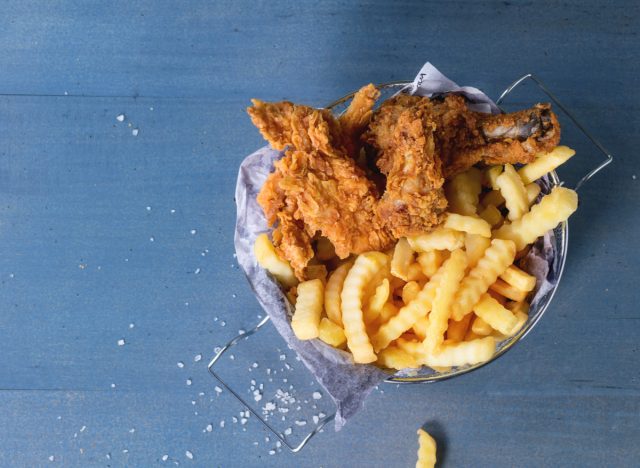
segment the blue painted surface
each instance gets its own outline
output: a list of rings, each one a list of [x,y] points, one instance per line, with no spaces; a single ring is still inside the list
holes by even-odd
[[[409,466],[415,462],[416,429],[426,422],[444,449],[442,466],[634,466],[640,455],[640,410],[638,281],[640,270],[635,236],[640,232],[638,162],[640,93],[638,54],[639,8],[637,2],[369,2],[160,2],[46,2],[6,1],[0,21],[0,211],[0,466],[249,466]],[[234,218],[233,192],[238,162],[263,142],[243,111],[251,97],[292,100],[321,105],[366,83],[411,78],[426,59],[460,84],[473,84],[494,97],[519,74],[537,72],[617,158],[614,164],[581,192],[581,206],[571,222],[570,253],[565,276],[551,309],[529,337],[497,362],[468,376],[429,386],[383,386],[371,396],[365,409],[339,433],[323,432],[300,455],[279,451],[256,420],[232,422],[242,409],[226,392],[218,395],[205,366],[215,347],[256,322],[261,313],[234,261],[232,238]],[[304,373],[284,370],[282,342],[272,330],[225,362],[224,372],[236,386],[249,389],[252,378],[274,390],[293,384],[303,403],[317,388]],[[326,397],[306,414],[279,422],[300,436],[327,402]],[[593,153],[566,169],[568,179],[582,172],[593,160]],[[279,372],[268,383],[267,367]]]

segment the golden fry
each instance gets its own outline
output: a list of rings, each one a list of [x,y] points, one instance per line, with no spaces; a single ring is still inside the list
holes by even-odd
[[[297,299],[295,309],[291,323],[292,328],[297,338],[301,340],[307,340],[319,337],[319,327],[323,306],[324,285],[321,280],[316,279],[301,282],[297,287]]]

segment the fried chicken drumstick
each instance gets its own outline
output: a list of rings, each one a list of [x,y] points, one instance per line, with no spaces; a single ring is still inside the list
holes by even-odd
[[[319,234],[328,238],[341,258],[371,250],[386,250],[398,238],[430,231],[442,222],[447,204],[443,188],[445,180],[477,164],[525,163],[532,161],[537,153],[551,150],[560,140],[560,128],[556,117],[548,104],[539,104],[529,109],[510,114],[492,115],[469,111],[463,97],[455,95],[432,99],[401,94],[384,102],[376,112],[372,110],[379,93],[371,83],[356,93],[349,107],[340,118],[335,118],[331,112],[285,102],[270,103],[254,100],[248,112],[253,122],[273,148],[286,151],[258,194],[258,200],[270,225],[275,226],[273,241],[280,254],[289,261],[299,279],[305,279],[305,270],[314,255],[312,243]],[[356,161],[364,145],[369,149],[381,174],[387,178],[383,194]]]

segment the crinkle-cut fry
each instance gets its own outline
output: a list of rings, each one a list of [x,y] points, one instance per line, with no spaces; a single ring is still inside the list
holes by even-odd
[[[472,166],[466,171],[455,176],[445,185],[445,193],[449,206],[449,211],[463,215],[472,215],[476,213],[479,197],[481,190],[482,174],[480,170]]]
[[[481,335],[479,335],[474,332],[473,332],[470,327],[465,336],[465,337],[464,341],[467,342],[479,339],[484,337]]]
[[[423,273],[421,264],[417,263],[412,263],[409,267],[407,278],[408,278],[408,281],[415,281],[423,283],[429,278]]]
[[[308,265],[305,269],[305,275],[308,280],[315,279],[320,279],[325,285],[327,278],[327,269],[325,265],[321,264],[316,264],[312,265]]]
[[[422,269],[423,274],[429,278],[435,274],[445,260],[446,260],[448,251],[444,250],[432,250],[423,252],[418,255],[417,259]]]
[[[496,300],[502,305],[506,307],[506,306],[508,302],[507,298],[506,298],[497,292],[489,288],[487,292],[488,294]]]
[[[422,429],[417,430],[419,446],[418,453],[418,458],[416,464],[416,468],[433,468],[436,463],[436,443],[432,436]]]
[[[502,239],[512,240],[516,245],[516,249],[519,251],[529,244],[533,243],[537,238],[543,235],[548,231],[555,228],[558,224],[568,219],[571,214],[577,209],[578,199],[576,192],[566,188],[557,186],[553,188],[551,192],[543,197],[540,202],[532,206],[530,211],[521,218],[509,224],[506,224],[493,232],[494,237]]]
[[[407,304],[414,300],[417,296],[422,288],[420,286],[416,281],[410,281],[403,286],[402,293],[402,299],[405,304]]]
[[[412,330],[417,337],[423,342],[427,335],[428,324],[429,320],[427,315],[418,319],[412,326]]]
[[[495,352],[496,345],[494,337],[479,337],[469,341],[453,342],[447,340],[432,353],[428,353],[421,342],[410,341],[400,338],[396,341],[398,347],[413,355],[417,359],[419,364],[425,365],[432,368],[441,367],[472,365],[489,360]]]
[[[328,261],[332,259],[336,256],[335,249],[333,245],[329,239],[325,237],[320,237],[316,242],[316,253],[315,255],[318,260],[324,261]]]
[[[474,268],[479,260],[484,254],[491,243],[490,239],[480,235],[467,233],[465,236],[465,250],[467,257],[468,268]]]
[[[475,216],[467,216],[449,212],[443,226],[446,228],[467,233],[475,234],[490,238],[491,236],[491,227],[489,223],[483,219]]]
[[[368,363],[373,362],[377,359],[366,331],[363,315],[362,305],[365,286],[375,277],[376,273],[388,264],[388,257],[378,252],[368,252],[358,256],[345,279],[341,295],[342,307],[342,320],[347,341],[350,350],[356,363]]]
[[[390,286],[388,278],[384,278],[382,282],[376,289],[374,294],[369,301],[368,305],[368,309],[379,313],[387,302],[390,296]]]
[[[484,195],[480,204],[484,207],[491,205],[496,206],[494,207],[499,207],[505,204],[505,200],[499,190],[493,190]]]
[[[416,368],[420,367],[415,358],[410,354],[396,346],[391,345],[378,353],[377,364],[383,367],[399,370],[410,368]]]
[[[519,169],[518,173],[524,184],[528,184],[538,179],[544,175],[554,170],[576,154],[573,149],[565,146],[558,146],[551,151],[552,152],[540,155],[532,162]]]
[[[383,307],[380,314],[380,320],[381,324],[388,322],[391,318],[398,314],[400,308],[391,302],[387,302]]]
[[[484,175],[484,184],[488,187],[493,190],[499,190],[496,181],[497,177],[500,176],[503,171],[503,165],[496,165],[490,167],[485,170]]]
[[[471,331],[477,335],[483,336],[487,336],[493,333],[493,328],[486,322],[480,317],[476,316],[473,321],[471,327]],[[471,317],[471,314],[466,315]]]
[[[297,338],[301,340],[307,340],[319,337],[319,328],[323,307],[324,285],[321,280],[315,279],[301,282],[297,287],[297,291],[298,295],[294,313],[291,322],[292,329]]]
[[[444,264],[422,289],[418,294],[415,299],[407,304],[399,310],[397,314],[386,323],[381,326],[371,340],[375,349],[380,350],[388,346],[391,342],[399,337],[406,331],[410,329],[421,317],[425,317],[431,309],[432,303],[435,297],[437,289],[441,286],[444,275],[445,277]]]
[[[533,182],[531,183],[526,185],[525,188],[527,194],[527,198],[529,206],[531,206],[541,192],[541,188],[537,183]]]
[[[346,344],[346,337],[342,328],[327,318],[323,317],[320,322],[319,327],[319,339],[332,346],[336,348],[339,348]]]
[[[473,314],[468,314],[459,321],[456,321],[452,319],[449,320],[449,322],[446,334],[446,339],[452,341],[463,341],[466,334],[469,328],[471,321],[474,316]]]
[[[527,296],[528,292],[518,289],[502,280],[499,278],[488,288],[506,298],[516,302],[524,300]]]
[[[500,275],[500,278],[512,286],[522,291],[529,292],[535,288],[536,282],[536,277],[527,273],[514,265],[512,265]]]
[[[482,296],[479,302],[473,308],[475,314],[485,322],[492,328],[505,335],[511,331],[517,322],[516,316],[509,310],[503,306],[491,296],[485,293]],[[472,330],[476,333],[478,331]]]
[[[503,222],[502,212],[498,209],[493,205],[489,205],[482,210],[478,215],[493,227],[497,226]]]
[[[452,252],[450,258],[441,266],[442,276],[433,301],[431,311],[429,315],[429,325],[427,329],[424,344],[427,352],[433,352],[444,340],[444,334],[447,328],[450,316],[452,304],[461,281],[464,276],[467,265],[467,259],[465,253],[460,249]]]
[[[413,262],[414,252],[406,238],[402,237],[397,242],[393,251],[393,255],[391,261],[391,274],[406,281],[409,281],[408,274],[409,267]]]
[[[287,261],[279,257],[272,243],[267,234],[264,233],[257,236],[254,245],[254,254],[259,265],[271,273],[277,280],[281,284],[286,288],[298,285],[298,280],[295,275],[293,270]]]
[[[390,275],[390,270],[388,261],[389,257],[382,253],[377,252],[375,253],[385,257],[386,260],[382,268],[379,269],[371,280],[365,285],[363,299],[363,304],[367,305],[366,304],[374,294],[376,290],[382,283],[384,279],[389,279]]]
[[[522,301],[518,302],[513,302],[509,304],[507,304],[507,308],[513,312],[515,313],[520,312],[525,313],[523,314],[528,315],[529,311],[529,304],[525,301]]]
[[[517,320],[512,330],[506,335],[499,332],[495,330],[492,334],[498,341],[502,341],[512,337],[519,332],[526,323],[528,319],[528,314],[520,310],[512,310]]]
[[[462,247],[464,242],[464,233],[440,227],[429,233],[408,238],[408,242],[415,251],[420,252],[427,252],[433,250],[447,250],[452,251]]]
[[[472,311],[474,305],[480,300],[480,296],[488,290],[490,285],[494,283],[500,274],[502,274],[513,262],[515,254],[515,246],[513,242],[499,239],[493,239],[490,246],[475,266],[462,281],[452,308],[452,318],[459,320]]]
[[[495,180],[505,201],[506,206],[508,210],[508,216],[509,220],[516,220],[520,218],[528,211],[529,207],[527,192],[520,177],[511,164],[506,164],[503,173]]]
[[[338,325],[342,325],[341,296],[344,281],[353,263],[352,261],[339,265],[329,276],[325,289],[325,311],[328,318]]]

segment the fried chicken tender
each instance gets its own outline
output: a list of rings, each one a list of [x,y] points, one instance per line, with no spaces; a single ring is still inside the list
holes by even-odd
[[[343,132],[346,138],[346,142],[349,153],[354,157],[361,145],[360,140],[360,136],[367,127],[370,121],[373,111],[373,107],[380,94],[377,88],[372,84],[368,84],[355,93],[349,106],[345,112],[339,118],[339,123],[341,124]]]
[[[393,237],[380,220],[375,211],[380,196],[375,186],[347,152],[367,125],[377,93],[372,93],[370,87],[364,87],[355,106],[350,107],[339,122],[328,112],[286,102],[270,103],[254,100],[254,107],[247,109],[253,121],[273,147],[280,150],[288,148],[283,157],[275,165],[275,170],[266,181],[258,196],[258,200],[270,225],[276,225],[273,236],[274,244],[279,253],[289,261],[299,279],[305,279],[305,268],[313,256],[312,240],[318,233],[330,240],[339,258],[345,258],[352,253],[360,253],[372,250],[383,250],[391,246]]]

